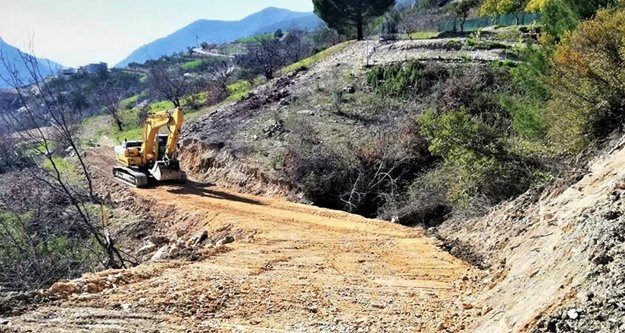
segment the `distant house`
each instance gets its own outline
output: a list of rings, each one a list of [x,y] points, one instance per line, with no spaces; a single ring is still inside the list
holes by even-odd
[[[107,72],[108,70],[108,64],[103,62],[99,62],[101,63],[94,63],[88,64],[84,66],[79,67],[78,71],[82,73],[94,74],[102,72]]]

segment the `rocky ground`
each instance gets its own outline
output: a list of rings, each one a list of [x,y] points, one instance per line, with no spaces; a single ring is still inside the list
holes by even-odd
[[[482,267],[488,267],[490,285],[479,293],[478,301],[493,310],[478,321],[476,331],[551,332],[625,332],[625,292],[624,267],[625,241],[623,212],[625,212],[625,152],[620,144],[618,148],[592,161],[586,170],[580,170],[573,178],[572,185],[555,182],[543,189],[532,190],[514,201],[502,204],[485,217],[466,221],[448,221],[439,228],[438,233],[451,244],[452,252],[478,261]]]
[[[27,309],[18,316],[3,319],[1,328],[14,332],[337,332],[463,331],[485,310],[468,295],[481,281],[481,272],[441,250],[434,239],[427,237],[422,231],[348,214],[285,201],[236,193],[214,186],[191,183],[186,186],[168,186],[139,190],[104,184],[112,154],[107,150],[87,153],[93,168],[102,172],[98,187],[108,189],[112,202],[157,221],[141,244],[137,244],[136,255],[147,262],[135,268],[87,274],[79,280],[60,282],[40,294],[49,301],[38,307]]]

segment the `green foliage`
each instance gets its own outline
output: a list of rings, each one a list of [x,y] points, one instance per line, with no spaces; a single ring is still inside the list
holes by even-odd
[[[427,93],[437,82],[446,80],[449,74],[444,68],[438,65],[433,65],[415,61],[411,61],[403,64],[397,64],[386,66],[375,67],[367,73],[367,79],[369,84],[374,90],[382,95],[400,97],[411,97]]]
[[[543,6],[541,22],[545,31],[552,36],[558,37],[563,35],[567,32],[573,30],[580,23],[580,18],[571,5],[570,1],[566,0],[550,0]]]
[[[599,141],[621,127],[625,122],[625,112],[623,107],[625,98],[625,72],[622,67],[625,62],[625,9],[600,10],[594,19],[584,22],[576,31],[565,36],[564,40],[555,51],[550,76],[550,81],[553,97],[549,104],[547,117],[550,127],[549,138],[564,153],[576,153],[591,143]]]
[[[583,1],[573,0],[531,0],[526,9],[532,11],[540,11],[542,14],[541,22],[546,32],[552,36],[558,38],[562,36],[566,33],[575,29],[579,23],[594,16],[597,11],[602,8],[608,8],[616,5],[619,0],[587,0]]]
[[[492,15],[511,14],[515,14],[523,11],[528,4],[528,0],[485,0],[480,9],[480,13],[483,15]]]
[[[511,113],[512,117],[512,125],[515,133],[525,139],[536,140],[540,140],[544,139],[547,133],[547,125],[544,116],[544,111],[545,111],[543,102],[538,102],[532,103],[533,101],[529,99],[520,97],[513,97],[503,96],[502,101],[503,105],[507,111]]]
[[[444,162],[443,166],[448,174],[450,182],[444,184],[447,189],[447,199],[453,204],[465,209],[478,203],[491,205],[516,195],[527,189],[532,182],[532,177],[527,172],[526,164],[523,159],[516,156],[509,150],[505,129],[485,122],[482,116],[473,115],[464,108],[460,108],[456,111],[443,114],[438,114],[434,111],[425,112],[418,120],[421,130],[421,134],[428,138],[430,144],[429,149],[434,155],[442,157]]]
[[[382,15],[389,9],[395,5],[395,0],[371,0],[364,2],[361,0],[313,0],[314,12],[332,28],[345,35],[352,36],[356,36],[358,40],[364,39],[364,27],[368,20]]]
[[[549,99],[550,95],[550,91],[547,79],[547,75],[549,68],[549,52],[543,48],[537,47],[531,44],[528,44],[520,50],[520,54],[523,61],[519,63],[517,67],[511,69],[511,73],[514,83],[522,90],[523,94],[538,101],[545,101]]]
[[[275,39],[275,35],[272,33],[264,33],[266,34],[262,34],[245,37],[238,39],[236,42],[244,44],[250,44],[259,43],[263,41],[268,40]]]

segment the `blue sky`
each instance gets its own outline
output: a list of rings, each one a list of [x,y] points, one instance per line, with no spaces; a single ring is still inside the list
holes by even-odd
[[[198,19],[237,20],[264,8],[271,6],[300,11],[312,11],[312,0],[306,0],[69,0],[1,0],[0,37],[10,44],[27,51],[32,40],[34,52],[38,57],[45,57],[67,66],[76,66],[97,61],[104,61],[115,65],[136,48],[153,40],[167,35]]]

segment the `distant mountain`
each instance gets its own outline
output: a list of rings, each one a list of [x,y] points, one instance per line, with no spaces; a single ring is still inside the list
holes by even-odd
[[[18,74],[25,83],[30,83],[29,76],[25,66],[20,60],[20,50],[17,48],[7,43],[0,38],[0,56],[12,66],[14,66]],[[37,58],[41,74],[44,78],[50,75],[56,74],[61,65],[47,59]],[[5,82],[1,77],[8,78],[9,73],[4,64],[0,63],[0,89],[10,88],[12,85]]]
[[[314,13],[296,12],[284,9],[270,7],[238,21],[198,20],[166,37],[154,41],[141,47],[119,63],[116,67],[124,67],[133,62],[140,63],[163,56],[186,50],[187,47],[193,47],[202,42],[215,43],[225,43],[234,41],[240,38],[281,29],[285,30],[294,29],[312,30],[318,27],[322,22]]]

